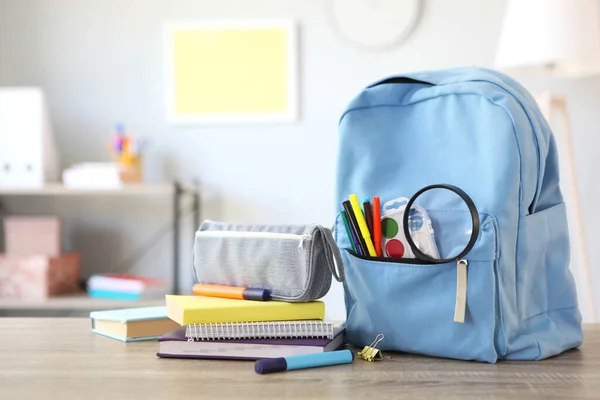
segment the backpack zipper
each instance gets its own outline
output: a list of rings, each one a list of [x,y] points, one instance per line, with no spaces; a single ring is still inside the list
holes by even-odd
[[[457,279],[456,298],[455,303],[454,322],[464,323],[465,316],[466,312],[467,292],[468,283],[467,272],[468,260],[462,259],[457,261]]]
[[[530,105],[528,100],[516,92],[510,89],[499,79],[475,79],[451,82],[446,83],[448,84],[466,82],[485,82],[494,85],[503,90],[514,98],[519,104],[528,118],[534,134],[534,140],[536,148],[538,169],[536,189],[533,200],[527,211],[531,213],[535,212],[541,189],[542,180],[540,176],[541,170],[541,163],[540,136],[541,134],[532,121],[540,119],[541,115]],[[376,83],[370,86],[371,87],[388,84],[421,84],[431,86],[444,86],[445,84],[440,85],[407,77],[392,77]]]
[[[532,201],[527,210],[531,213],[535,212],[541,189],[542,180],[541,177],[541,172],[542,168],[541,165],[542,159],[540,145],[540,137],[541,133],[534,125],[533,121],[538,120],[540,116],[524,97],[512,90],[506,87],[503,82],[499,79],[500,83],[494,80],[484,79],[477,80],[470,80],[470,82],[486,82],[494,85],[508,93],[517,101],[525,113],[529,121],[534,134],[534,140],[536,148],[537,158],[537,165],[538,169],[537,178],[536,190]]]

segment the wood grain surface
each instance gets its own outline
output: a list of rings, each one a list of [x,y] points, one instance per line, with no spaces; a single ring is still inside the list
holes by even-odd
[[[262,399],[290,399],[385,398],[389,399],[440,398],[461,399],[482,398],[515,399],[535,399],[600,398],[600,325],[586,325],[584,346],[545,361],[533,362],[500,362],[494,365],[432,358],[398,353],[386,353],[384,361],[369,363],[358,359],[352,364],[257,376],[253,369],[253,362],[161,359],[156,357],[157,341],[124,343],[92,333],[89,319],[19,318],[0,318],[0,399],[174,399],[212,399],[225,398]]]

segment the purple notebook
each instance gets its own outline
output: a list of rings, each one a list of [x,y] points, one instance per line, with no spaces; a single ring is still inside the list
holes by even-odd
[[[317,353],[336,350],[344,344],[344,328],[334,328],[334,339],[317,339],[307,338],[285,339],[246,339],[224,340],[190,341],[185,337],[186,326],[183,326],[158,338],[159,348],[157,356],[165,358],[224,359],[256,360],[258,359],[284,357],[296,355]]]

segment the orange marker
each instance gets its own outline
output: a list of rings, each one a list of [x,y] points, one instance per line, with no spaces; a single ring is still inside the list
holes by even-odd
[[[228,286],[204,284],[195,284],[192,291],[194,295],[225,298],[243,300],[250,300],[265,301],[270,300],[271,296],[269,291],[264,289],[257,289]]]
[[[382,257],[383,253],[382,252],[382,247],[381,243],[382,241],[381,218],[380,198],[376,196],[373,199],[373,226],[374,246],[378,257]]]

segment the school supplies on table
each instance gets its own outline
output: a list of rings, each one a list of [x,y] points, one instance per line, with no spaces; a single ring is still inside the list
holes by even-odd
[[[186,337],[198,340],[244,339],[285,338],[321,338],[332,339],[334,335],[334,324],[328,321],[310,320],[304,321],[283,321],[255,322],[196,324],[188,325],[185,333]]]
[[[350,194],[349,198],[358,226],[360,234],[363,238],[367,248],[367,254],[372,257],[376,257],[376,253],[372,241],[371,236],[369,231],[364,217],[361,211],[356,194]]]
[[[319,353],[335,351],[344,344],[344,328],[336,328],[333,339],[310,338],[280,339],[275,338],[267,339],[206,340],[202,341],[190,340],[185,336],[186,327],[181,327],[171,332],[166,334],[159,338],[159,349],[157,355],[162,358],[223,359],[256,360],[266,358],[285,357],[294,355]]]
[[[298,303],[314,301],[326,295],[331,287],[332,278],[342,282],[344,277],[340,251],[333,238],[331,229],[316,224],[298,225],[275,225],[241,224],[205,220],[195,235],[193,250],[193,269],[195,283],[267,289],[273,300]]]
[[[254,367],[256,373],[263,374],[310,368],[344,364],[348,364],[354,362],[354,354],[349,350],[339,350],[333,352],[303,355],[257,360]]]
[[[167,317],[166,307],[161,306],[159,307],[147,307],[100,311],[95,311],[90,313],[90,317],[92,322],[92,329],[95,333],[125,342],[141,341],[146,340],[154,340],[178,327],[178,324]]]
[[[292,303],[277,301],[244,301],[214,297],[196,296],[166,295],[167,316],[181,325],[213,323],[240,322],[254,322],[300,320],[324,320],[325,306],[322,301],[315,301],[303,303]]]
[[[378,334],[374,341],[369,345],[364,347],[361,351],[356,354],[361,359],[371,362],[383,359],[383,356],[381,352],[377,347],[378,343],[384,339],[384,334]]]
[[[204,284],[194,284],[192,291],[194,295],[226,298],[242,300],[246,300],[265,301],[270,300],[271,296],[269,291],[265,289],[248,288],[228,286]]]
[[[373,200],[373,232],[374,246],[378,257],[383,257],[382,248],[381,214],[380,197],[374,195]]]

